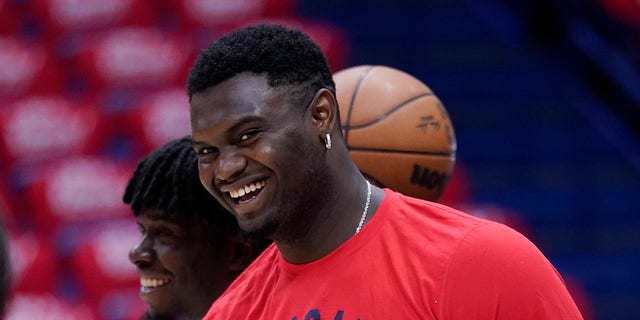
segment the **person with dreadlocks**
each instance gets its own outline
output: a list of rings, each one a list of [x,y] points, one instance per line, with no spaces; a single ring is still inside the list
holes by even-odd
[[[169,142],[153,151],[138,164],[125,190],[123,201],[130,206],[140,228],[141,236],[139,243],[133,247],[129,254],[130,261],[135,265],[140,278],[140,296],[149,307],[142,319],[201,319],[213,302],[268,244],[265,240],[252,240],[241,234],[235,218],[220,205],[203,187],[198,179],[197,158],[189,137],[183,137]]]

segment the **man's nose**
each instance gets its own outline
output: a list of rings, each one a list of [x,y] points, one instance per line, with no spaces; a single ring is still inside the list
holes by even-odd
[[[229,182],[234,180],[243,171],[246,166],[247,162],[246,158],[242,155],[240,151],[234,148],[229,150],[221,150],[216,163],[215,172],[215,176],[217,180],[222,181]]]
[[[139,268],[150,264],[156,256],[154,251],[152,247],[151,240],[147,235],[144,235],[136,245],[130,250],[129,255],[129,259],[131,263],[135,265]]]

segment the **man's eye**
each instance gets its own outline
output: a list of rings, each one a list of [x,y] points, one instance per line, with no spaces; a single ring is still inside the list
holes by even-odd
[[[198,151],[199,156],[200,155],[206,155],[213,154],[216,150],[213,148],[203,148]]]
[[[142,235],[146,234],[146,230],[142,224],[138,223],[137,226],[139,231]]]
[[[250,141],[257,136],[259,132],[256,130],[252,130],[245,132],[240,136],[239,141],[240,142],[245,142]]]

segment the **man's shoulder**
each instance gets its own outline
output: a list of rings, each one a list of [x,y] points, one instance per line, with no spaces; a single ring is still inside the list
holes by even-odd
[[[248,314],[251,310],[255,310],[260,308],[266,304],[266,298],[270,296],[264,292],[271,289],[270,284],[277,280],[278,275],[279,257],[279,252],[275,244],[272,244],[246,269],[242,273],[213,304],[207,315],[204,319],[231,319],[240,314]]]
[[[440,237],[449,238],[453,241],[459,239],[478,227],[489,224],[495,224],[494,222],[474,216],[466,212],[441,204],[408,196],[392,191],[387,191],[387,197],[389,201],[386,207],[386,213],[390,218],[391,224],[397,223],[406,226],[411,226],[411,229],[415,229],[417,233],[433,240]],[[403,232],[408,230],[403,227]]]
[[[265,278],[272,276],[276,273],[281,257],[280,253],[275,245],[273,243],[262,252],[238,277],[230,286],[226,292],[222,295],[232,294],[235,292],[248,286],[251,287],[252,283],[257,282],[263,283]]]

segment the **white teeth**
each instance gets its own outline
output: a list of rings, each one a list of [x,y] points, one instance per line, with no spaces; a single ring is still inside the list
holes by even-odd
[[[259,182],[254,182],[239,188],[237,190],[233,190],[229,191],[229,195],[234,199],[238,198],[262,188],[266,185],[266,181],[257,181]]]
[[[154,288],[158,287],[163,286],[170,282],[170,280],[169,279],[149,278],[140,278],[140,285],[143,287],[150,288]]]

